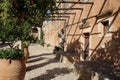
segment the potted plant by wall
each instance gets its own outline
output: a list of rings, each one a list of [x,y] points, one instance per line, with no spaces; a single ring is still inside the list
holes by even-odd
[[[55,59],[60,60],[61,52],[64,50],[59,46],[55,46],[53,52],[54,55],[55,53]]]
[[[8,48],[10,49],[0,50],[0,80],[24,80],[26,70],[26,66],[24,62],[25,58],[24,60],[24,52],[22,50],[18,49]]]

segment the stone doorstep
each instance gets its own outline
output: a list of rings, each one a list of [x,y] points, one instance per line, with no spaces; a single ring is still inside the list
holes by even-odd
[[[74,64],[76,72],[79,74],[81,80],[120,80],[120,76],[117,76],[118,75],[114,73],[118,71],[119,75],[120,75],[120,70],[115,71],[115,68],[110,66],[110,65],[102,63],[89,61],[85,61],[83,62],[75,62]]]

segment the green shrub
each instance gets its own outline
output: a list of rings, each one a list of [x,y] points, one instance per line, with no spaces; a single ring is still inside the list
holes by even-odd
[[[40,44],[44,46],[44,32],[41,28],[40,39]]]
[[[30,42],[28,41],[23,41],[22,45],[25,49],[25,46],[27,48],[29,46]]]
[[[22,50],[18,49],[9,48],[11,49],[1,50],[0,51],[0,59],[17,59],[25,57],[24,56],[24,52]]]
[[[49,47],[52,46],[50,44],[46,44],[48,48]]]

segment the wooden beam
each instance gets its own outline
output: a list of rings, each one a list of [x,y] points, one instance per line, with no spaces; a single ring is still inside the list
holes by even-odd
[[[72,15],[77,13],[50,13],[53,14],[65,14]]]
[[[55,3],[65,3],[78,4],[93,4],[93,2],[81,2],[69,1],[58,1]]]
[[[53,17],[71,17],[69,16],[50,16]]]
[[[56,10],[83,10],[83,8],[59,8]]]
[[[66,21],[66,19],[57,19],[53,18],[55,19],[48,19],[51,20],[55,20],[62,21]]]

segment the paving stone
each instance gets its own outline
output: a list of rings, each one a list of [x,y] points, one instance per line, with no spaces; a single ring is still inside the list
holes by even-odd
[[[30,55],[29,60],[28,58],[27,65],[26,63],[27,69],[25,79],[26,80],[77,80],[78,78],[78,74],[77,76],[74,72],[74,68],[73,70],[74,66],[71,64],[67,64],[56,61],[54,58],[55,57],[54,54],[51,53],[53,52],[51,47],[45,48],[43,46],[37,45],[30,45],[29,49]]]

